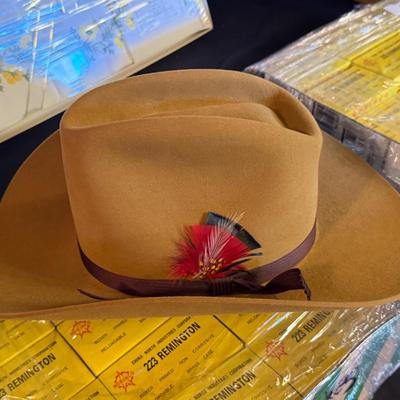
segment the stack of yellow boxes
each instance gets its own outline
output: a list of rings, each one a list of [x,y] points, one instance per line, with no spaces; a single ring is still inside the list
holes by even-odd
[[[271,56],[247,68],[247,71],[262,76],[275,82],[292,92],[307,106],[317,119],[322,129],[331,134],[360,155],[392,183],[400,191],[400,6],[398,0],[387,0],[349,13],[319,30],[309,34]]]
[[[400,120],[399,110],[400,106],[400,34],[396,33],[400,25],[393,25],[394,32],[387,33],[383,37],[377,36],[374,41],[357,49],[356,43],[353,53],[340,51],[339,42],[335,54],[329,54],[324,47],[315,49],[299,58],[294,59],[282,57],[286,62],[285,68],[275,71],[276,65],[267,66],[267,71],[275,78],[318,101],[341,113],[350,117],[400,143],[400,129],[396,128]]]
[[[34,321],[0,321],[0,399],[54,400],[67,399],[89,400],[118,399],[176,399],[180,400],[261,399],[299,399],[306,394],[358,344],[374,329],[395,313],[396,305],[391,305],[369,310],[330,312],[275,313],[240,315],[128,319],[124,320]]]
[[[350,117],[400,143],[400,130],[398,126],[400,119],[399,111],[400,107],[400,35],[392,33],[370,44],[361,54],[356,50],[356,56],[349,54],[347,60],[338,59],[330,64],[320,75],[320,80],[316,79],[315,75],[304,77],[302,85],[295,86],[314,99],[345,115]],[[347,68],[342,68],[347,61]],[[309,86],[304,85],[308,82]]]

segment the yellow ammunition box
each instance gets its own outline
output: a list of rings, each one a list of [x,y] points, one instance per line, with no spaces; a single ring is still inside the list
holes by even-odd
[[[395,34],[383,40],[377,45],[355,58],[353,62],[363,68],[367,69],[391,79],[396,79],[400,78],[400,34]]]
[[[53,400],[54,398],[69,399],[76,393],[91,382],[94,378],[92,374],[71,348],[57,332],[53,331],[14,358],[0,368],[0,398],[6,395],[25,398],[32,400]]]
[[[365,317],[362,312],[355,313],[350,311],[337,312],[325,311],[304,313],[298,318],[280,335],[272,339],[264,335],[253,341],[248,347],[252,350],[280,375],[290,377],[289,382],[302,394],[306,394],[308,390],[315,386],[328,372],[334,368],[351,349],[357,343],[364,337],[361,329],[357,335],[348,336],[352,331],[352,326],[362,326],[362,321]],[[370,329],[369,323],[365,333]]]
[[[202,316],[198,317],[176,317],[169,320],[104,372],[100,375],[100,379],[116,399],[168,399],[180,392],[183,388],[197,380],[200,376],[208,371],[212,371],[225,360],[243,348],[243,343],[213,316]]]
[[[44,337],[54,329],[53,325],[48,321],[37,321],[15,320],[0,320],[0,366],[6,363],[37,341]]]
[[[242,314],[218,315],[217,318],[219,319],[241,339],[248,344],[260,336],[271,338],[279,337],[290,325],[297,318],[302,314],[298,313],[292,313],[288,312],[276,313],[270,312],[272,313],[254,314]]]
[[[56,327],[61,334],[82,358],[93,372],[96,376],[99,374],[153,331],[164,322],[168,319],[165,318],[143,318],[139,319],[109,320],[92,320],[64,321]]]
[[[83,389],[78,393],[73,396],[73,400],[108,400],[113,398],[109,391],[105,387],[99,380],[95,380]]]
[[[306,92],[310,97],[327,106],[354,119],[364,115],[372,107],[374,107],[385,101],[395,98],[399,90],[399,82],[394,81],[370,71],[354,65]]]
[[[290,399],[295,400],[301,398],[294,388],[262,361],[262,360],[249,350],[245,349],[238,354],[227,361],[218,368],[202,378],[197,382],[183,391],[173,399],[180,400],[222,400],[226,399],[235,400],[265,400]]]

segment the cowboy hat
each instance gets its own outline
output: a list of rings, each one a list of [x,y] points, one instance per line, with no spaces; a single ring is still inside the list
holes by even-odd
[[[0,318],[99,318],[299,310],[365,307],[394,301],[400,298],[400,277],[398,271],[400,255],[400,197],[371,167],[335,140],[321,133],[311,114],[286,91],[263,79],[239,72],[208,70],[185,70],[138,76],[97,88],[78,99],[63,116],[60,129],[34,151],[17,172],[0,203]],[[240,222],[231,214],[244,213]]]

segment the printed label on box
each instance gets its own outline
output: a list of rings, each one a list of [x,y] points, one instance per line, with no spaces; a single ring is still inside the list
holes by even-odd
[[[397,95],[399,88],[399,83],[391,80],[364,68],[354,65],[331,78],[307,92],[308,95],[333,109],[356,119],[357,117],[366,113],[371,107],[375,107],[383,101],[388,101]]]
[[[163,323],[168,319],[166,318],[143,318],[139,319],[109,320],[90,320],[64,321],[56,328],[70,344],[79,354],[96,376],[99,374]]]
[[[0,367],[23,351],[31,345],[42,338],[53,330],[54,326],[48,321],[4,320],[0,320]]]
[[[347,59],[352,62],[356,59],[361,56],[365,53],[370,51],[379,46],[383,43],[389,40],[397,34],[398,25],[400,21],[396,19],[396,23],[393,18],[387,22],[392,26],[383,26],[386,24],[382,24],[379,29],[372,31],[366,36],[365,32],[360,32],[355,36],[353,41],[349,40],[344,50],[340,49],[339,54],[343,57]],[[347,37],[351,38],[353,36],[351,34]],[[364,27],[360,27],[362,31]]]
[[[295,313],[283,312],[281,313],[246,314],[217,315],[218,320],[219,319],[241,339],[248,344],[261,335],[264,337],[277,337],[281,335],[295,319],[302,315],[299,313]]]
[[[55,330],[4,365],[0,369],[0,399],[6,395],[32,399],[33,400],[51,400],[55,398],[68,399],[85,386],[89,384],[94,378],[93,376],[84,364],[57,332]]]
[[[312,53],[313,64],[307,66],[307,64],[301,65],[308,72],[298,73],[293,77],[284,81],[300,91],[307,92],[305,91],[310,90],[317,85],[336,75],[350,66],[351,62],[347,60],[338,58],[326,59],[327,58],[317,59]]]
[[[73,397],[74,400],[106,400],[113,399],[113,397],[110,393],[105,387],[99,380],[95,380],[75,395]]]
[[[263,336],[253,342],[249,347],[280,375],[290,377],[290,382],[297,390],[303,394],[321,380],[323,376],[339,362],[352,346],[351,341],[344,337],[343,332],[351,332],[351,325],[354,321],[354,313],[345,314],[341,313],[339,318],[335,318],[335,314],[330,311],[321,311],[319,312],[304,313],[284,334],[272,339]]]
[[[187,386],[191,384],[203,374],[213,370],[226,359],[239,351],[244,345],[228,329],[212,316],[202,316],[200,317],[176,317],[169,320],[137,346],[100,375],[100,379],[117,399],[165,399],[170,398]]]
[[[400,35],[395,35],[388,38],[387,39],[355,59],[354,63],[360,66],[385,76],[392,79],[396,79],[400,77],[400,60],[399,56],[400,46]]]
[[[250,351],[245,349],[208,375],[201,378],[199,382],[194,384],[179,394],[175,400],[221,400],[226,399],[235,400],[252,400],[299,399],[299,395],[283,378],[278,375],[258,357]]]

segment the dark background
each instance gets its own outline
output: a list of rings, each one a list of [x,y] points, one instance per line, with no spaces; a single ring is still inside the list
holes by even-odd
[[[350,0],[250,0],[208,0],[214,25],[214,30],[206,35],[169,56],[145,69],[141,73],[152,72],[175,69],[198,68],[218,68],[240,70],[274,52],[305,34],[334,19],[353,8],[355,3]],[[0,144],[0,196],[2,195],[15,171],[27,156],[47,137],[58,128],[61,114],[48,120],[5,142]],[[400,399],[400,372],[389,380],[376,395],[375,400],[391,400]]]

